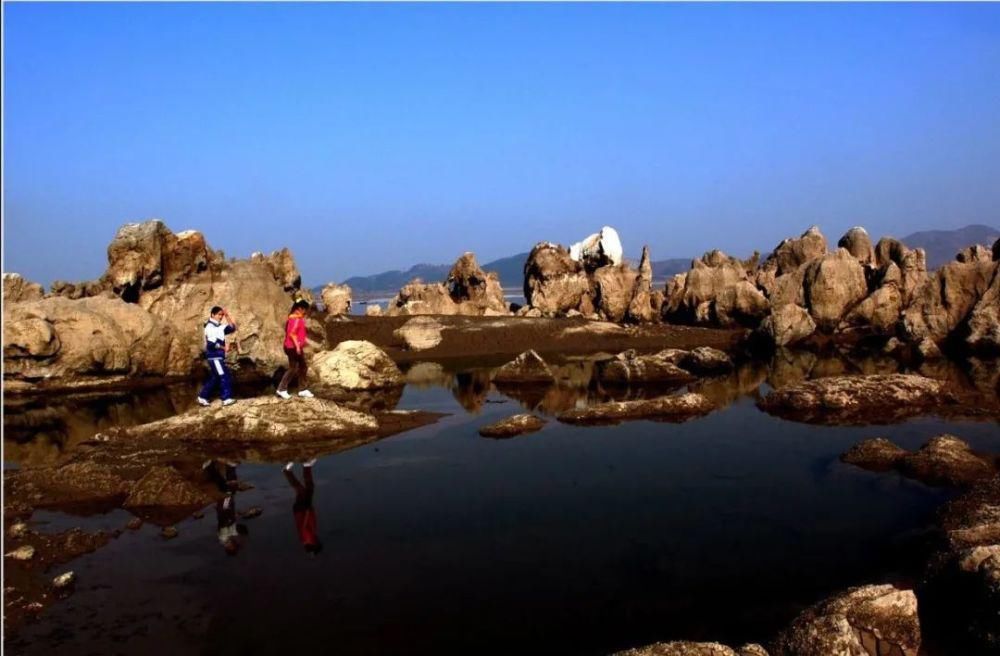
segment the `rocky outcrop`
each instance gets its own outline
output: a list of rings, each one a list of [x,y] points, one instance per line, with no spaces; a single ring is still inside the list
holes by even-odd
[[[875,251],[871,239],[866,231],[863,227],[857,226],[848,230],[841,238],[838,242],[838,247],[847,250],[849,254],[863,265],[873,266],[875,263]]]
[[[479,429],[479,434],[484,437],[497,438],[507,438],[535,432],[541,429],[546,424],[545,420],[531,414],[518,414],[501,420],[483,427]]]
[[[311,374],[319,385],[349,390],[363,390],[393,387],[404,384],[405,380],[403,374],[387,354],[370,342],[359,340],[343,341],[332,350],[319,353],[312,358],[310,365]]]
[[[710,347],[698,347],[684,354],[679,361],[680,366],[684,369],[698,375],[716,375],[726,373],[734,369],[734,364],[728,355],[721,350]]]
[[[609,265],[598,268],[592,273],[593,298],[594,306],[601,317],[611,322],[620,323],[624,320],[632,302],[633,296],[639,276],[637,272],[626,263],[616,265]]]
[[[810,337],[816,331],[816,324],[806,309],[794,303],[788,303],[775,308],[771,312],[762,322],[757,332],[773,345],[780,348],[797,344]]]
[[[333,283],[328,283],[321,291],[321,297],[325,310],[328,315],[345,315],[351,313],[352,293],[350,286]]]
[[[714,409],[714,405],[702,394],[688,393],[675,396],[664,396],[651,399],[602,403],[560,413],[557,418],[560,422],[583,425],[597,425],[621,422],[626,420],[653,419],[660,421],[681,422],[707,414]]]
[[[819,330],[829,333],[833,332],[850,309],[863,300],[868,292],[864,271],[860,263],[847,250],[839,249],[835,253],[827,254],[808,263],[803,274],[803,297],[804,303]]]
[[[995,297],[999,292],[993,288],[1000,284],[996,279],[1000,265],[993,261],[955,262],[943,266],[916,291],[912,304],[903,313],[902,323],[905,336],[914,344],[928,338],[939,344],[951,336],[956,336],[969,330],[967,324],[982,299]],[[976,320],[976,342],[991,333],[990,323],[995,324],[996,311],[990,312],[988,302]]]
[[[550,384],[555,382],[555,377],[552,371],[542,358],[533,349],[520,354],[514,360],[503,365],[495,371],[492,378],[494,383],[501,384]]]
[[[250,261],[263,264],[267,267],[275,281],[279,283],[287,293],[294,294],[301,290],[301,277],[293,256],[288,247],[272,252],[269,256],[259,252],[252,254]],[[195,234],[200,236],[200,232]]]
[[[787,238],[778,245],[764,263],[764,269],[774,268],[776,277],[795,271],[800,266],[827,253],[827,241],[817,226],[812,226],[798,238]]]
[[[627,310],[626,317],[631,323],[646,323],[652,320],[654,316],[654,303],[652,299],[652,267],[648,247],[644,246],[639,267],[639,273],[635,280],[630,302]],[[659,313],[659,308],[656,308],[656,317]]]
[[[772,653],[776,656],[830,656],[837,654],[848,656],[879,656],[883,654],[897,654],[901,656],[917,656],[921,643],[921,633],[917,610],[917,599],[912,591],[899,589],[891,585],[871,585],[852,589],[819,603],[801,614],[776,640]]]
[[[770,414],[811,423],[878,423],[895,421],[952,405],[956,399],[945,382],[911,374],[890,374],[865,376],[835,376],[802,382],[772,392],[758,402],[758,406]]]
[[[173,325],[135,305],[116,298],[94,297],[73,301],[62,297],[50,297],[40,300],[5,304],[3,310],[5,379],[44,383],[50,387],[87,387],[126,377],[186,375],[191,371],[190,357]]]
[[[433,348],[441,344],[444,325],[430,317],[421,316],[410,320],[393,332],[393,336],[403,342],[408,350],[417,351]]]
[[[668,281],[663,309],[663,319],[672,322],[723,325],[756,325],[767,312],[768,306],[766,298],[750,281],[745,263],[716,249],[693,261],[691,270]]]
[[[673,383],[680,384],[692,381],[696,378],[688,371],[676,365],[688,352],[669,349],[657,353],[644,355],[632,350],[622,352],[610,360],[599,362],[597,366],[597,378],[602,384],[625,385],[637,383]]]
[[[16,273],[3,273],[3,284],[2,297],[4,304],[25,301],[29,301],[40,300],[44,295],[44,288],[39,284],[28,281]]]
[[[841,457],[843,461],[869,470],[882,471],[897,469],[906,476],[930,485],[967,486],[994,476],[998,471],[996,459],[976,454],[965,441],[950,435],[941,435],[931,439],[916,452],[911,453],[882,438],[866,440],[856,445]]]
[[[198,407],[187,412],[161,420],[136,426],[110,429],[94,439],[107,441],[145,439],[181,442],[245,443],[264,442],[292,443],[329,440],[377,433],[379,425],[374,416],[348,409],[331,401],[319,398],[303,399],[297,397],[287,400],[272,396],[241,399],[231,406],[213,405],[207,408]]]
[[[491,316],[506,315],[510,313],[499,279],[495,273],[486,273],[479,266],[473,253],[467,252],[460,257],[452,267],[446,281],[437,283],[424,283],[418,279],[406,284],[388,305],[387,314],[391,316],[408,315],[450,315]]]
[[[526,307],[539,310],[544,316],[553,316],[563,314],[572,309],[579,310],[587,304],[593,313],[593,306],[590,285],[583,265],[571,258],[567,248],[548,242],[539,242],[530,252],[524,267],[524,292]]]

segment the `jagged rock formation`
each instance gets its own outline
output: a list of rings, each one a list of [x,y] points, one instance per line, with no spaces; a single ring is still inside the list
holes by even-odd
[[[122,225],[108,248],[108,268],[99,280],[80,283],[56,283],[48,298],[5,307],[4,322],[16,327],[4,344],[7,379],[31,381],[44,378],[49,386],[99,385],[121,376],[159,376],[190,375],[202,369],[203,326],[212,305],[225,306],[239,326],[234,342],[234,366],[260,376],[269,376],[286,363],[282,348],[284,320],[293,298],[301,294],[301,277],[287,248],[267,256],[257,252],[248,260],[227,260],[222,253],[211,249],[198,231],[171,232],[161,220]]]
[[[3,285],[2,298],[4,304],[25,301],[40,300],[44,295],[44,289],[40,284],[31,282],[23,278],[20,274],[14,273],[3,273]]]
[[[352,301],[352,289],[347,285],[341,285],[334,283],[328,283],[322,290],[320,295],[325,309],[328,315],[339,315],[350,314]]]
[[[486,273],[480,267],[473,253],[467,252],[458,259],[451,269],[446,281],[437,283],[424,283],[417,278],[403,287],[389,304],[387,311],[388,316],[407,315],[463,315],[496,316],[510,314],[510,308],[505,300],[499,279],[495,273]]]

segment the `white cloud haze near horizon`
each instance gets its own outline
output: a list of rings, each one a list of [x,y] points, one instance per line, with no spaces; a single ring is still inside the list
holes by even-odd
[[[122,223],[159,216],[174,230],[201,229],[212,247],[239,257],[289,246],[308,286],[422,263],[448,263],[469,249],[483,262],[529,250],[538,241],[574,242],[608,224],[618,229],[630,259],[649,243],[653,258],[692,257],[716,247],[742,257],[818,224],[832,243],[851,226],[864,225],[874,238],[978,223],[1000,227],[1000,6],[891,5],[123,5],[5,4],[4,268],[43,283],[96,278],[104,271],[106,246]]]

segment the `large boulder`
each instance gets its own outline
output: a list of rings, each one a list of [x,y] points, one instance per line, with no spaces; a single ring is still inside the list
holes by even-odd
[[[466,251],[455,263],[450,270],[446,283],[453,301],[469,305],[474,308],[477,314],[485,314],[487,310],[499,314],[507,314],[509,311],[498,276],[492,272],[488,273],[483,271],[479,265],[474,254]],[[461,312],[465,314],[470,312]]]
[[[44,288],[39,284],[28,281],[19,274],[15,273],[3,273],[3,287],[2,296],[4,304],[26,301],[40,300],[44,295]]]
[[[321,291],[320,295],[325,309],[328,315],[341,315],[350,314],[352,301],[352,291],[350,286],[333,283],[328,283]]]
[[[911,590],[903,590],[887,584],[857,587],[832,597],[804,611],[776,640],[772,653],[776,656],[880,656],[884,654],[896,654],[900,656],[917,656],[921,643],[921,633],[917,609],[917,598]]]
[[[774,268],[776,277],[793,271],[803,264],[827,254],[827,242],[817,226],[812,226],[798,238],[787,238],[778,245],[764,263],[764,268]]]
[[[973,452],[969,444],[954,436],[945,434],[932,438],[915,453],[908,454],[900,460],[899,466],[903,474],[930,485],[941,485],[958,486],[969,485],[977,481],[988,479],[997,473],[996,463],[991,459],[980,456]]]
[[[806,309],[794,303],[789,303],[773,308],[770,315],[765,318],[759,327],[759,331],[769,342],[778,347],[790,346],[798,343],[810,337],[816,331],[816,324]]]
[[[61,297],[51,297],[36,301],[5,304],[3,309],[5,378],[29,381],[43,381],[50,386],[86,386],[125,376],[152,376],[159,377],[188,374],[191,369],[185,348],[172,325],[139,307],[116,298],[96,297],[71,300]]]
[[[402,326],[393,332],[394,337],[403,341],[407,349],[414,351],[424,350],[436,347],[442,340],[442,332],[444,325],[430,317],[420,316],[409,320]]]
[[[524,295],[528,307],[539,310],[543,315],[551,316],[563,314],[572,309],[580,309],[583,299],[589,299],[591,294],[590,285],[583,265],[570,257],[569,251],[563,247],[549,242],[539,242],[530,252],[524,266]]]
[[[840,329],[861,328],[880,335],[892,335],[895,331],[903,306],[902,275],[899,268],[894,262],[890,263],[876,274],[877,286],[867,297],[848,312]]]
[[[682,276],[676,276],[668,282],[665,294],[664,318],[670,321],[685,323],[706,323],[731,325],[746,317],[760,319],[766,311],[766,298],[750,284],[745,262],[716,250],[704,254],[701,258],[693,260],[691,269]],[[747,281],[747,285],[739,284]]]
[[[612,359],[599,362],[597,368],[597,379],[606,384],[625,385],[635,383],[684,383],[693,381],[696,377],[676,364],[688,353],[669,349],[653,354],[643,355],[631,350],[620,353]]]
[[[848,311],[864,299],[868,291],[864,270],[860,263],[844,249],[839,248],[837,252],[825,255],[810,262],[805,269],[803,279],[803,300],[819,330],[830,333],[836,329]]]
[[[942,266],[917,291],[911,304],[903,311],[903,329],[906,336],[915,343],[928,338],[940,343],[957,331],[963,328],[980,301],[989,291],[991,297],[999,292],[990,289],[995,285],[999,265],[995,262],[976,261],[967,263],[955,261]],[[977,342],[980,335],[989,334],[989,319],[992,315],[987,307],[986,313],[980,315],[979,321],[986,319],[985,323],[978,323]]]
[[[594,305],[600,316],[608,321],[619,323],[623,321],[630,306],[638,276],[637,272],[626,263],[611,265],[601,267],[595,270],[592,275],[594,294]]]
[[[570,257],[575,261],[581,263],[588,272],[593,271],[601,267],[620,265],[623,261],[623,250],[618,233],[613,227],[605,226],[597,233],[591,235],[582,241],[572,245],[569,250]]]
[[[301,276],[291,251],[287,247],[273,252],[269,256],[259,252],[252,254],[251,261],[265,265],[276,282],[280,284],[285,291],[293,294],[301,289]]]
[[[419,279],[415,279],[402,287],[397,294],[388,304],[386,314],[390,316],[421,315],[454,315],[460,313],[461,307],[454,302],[447,287],[444,283],[424,283]]]
[[[838,247],[846,250],[856,259],[864,265],[874,265],[875,261],[875,251],[871,239],[866,231],[863,227],[857,226],[848,230],[841,238],[838,242]]]
[[[986,290],[973,308],[967,320],[967,333],[964,338],[966,343],[972,350],[994,354],[1000,353],[1000,264],[995,264],[992,280]]]
[[[926,283],[928,276],[926,262],[926,255],[923,249],[910,249],[897,240],[890,237],[884,237],[875,245],[875,266],[883,270],[891,263],[896,264],[900,271],[901,277],[901,291],[903,295],[903,306],[908,306],[916,292]]]
[[[350,390],[378,389],[402,385],[405,381],[403,374],[387,354],[372,343],[361,340],[350,340],[339,343],[333,350],[321,352],[313,357],[310,366],[312,375],[321,385]]]

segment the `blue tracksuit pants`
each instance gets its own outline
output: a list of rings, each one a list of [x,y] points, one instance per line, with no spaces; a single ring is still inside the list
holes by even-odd
[[[209,377],[201,389],[199,396],[207,400],[211,399],[217,387],[221,388],[221,396],[222,400],[226,400],[232,397],[231,380],[231,376],[223,357],[209,357],[207,360],[209,371]]]

